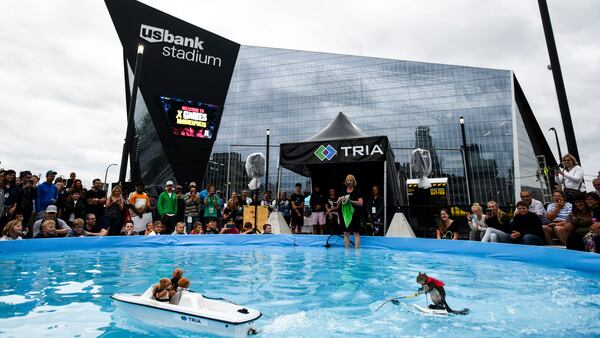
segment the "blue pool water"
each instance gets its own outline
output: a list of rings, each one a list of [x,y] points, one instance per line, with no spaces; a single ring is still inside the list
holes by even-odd
[[[517,336],[546,337],[575,336],[590,337],[600,335],[600,277],[596,274],[486,258],[378,249],[345,250],[339,247],[327,249],[319,247],[203,246],[186,246],[55,251],[2,254],[0,264],[0,336],[19,337],[76,337],[186,336],[187,332],[167,331],[145,324],[131,321],[126,314],[117,311],[109,296],[114,293],[140,293],[162,277],[169,276],[174,267],[182,267],[192,283],[191,288],[213,297],[221,297],[259,309],[266,314],[255,323],[262,336],[273,337],[422,336],[459,337],[513,337]],[[414,278],[420,270],[446,282],[449,304],[455,308],[469,307],[472,312],[466,316],[433,317],[419,314],[409,304],[427,305],[423,295],[398,305],[388,304],[375,313],[376,308],[388,297],[412,294],[418,288]]]

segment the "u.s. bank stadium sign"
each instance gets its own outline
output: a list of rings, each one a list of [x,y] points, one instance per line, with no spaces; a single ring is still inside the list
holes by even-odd
[[[208,55],[204,53],[204,41],[196,36],[184,36],[175,34],[167,29],[141,24],[139,36],[144,40],[150,43],[162,43],[167,45],[162,47],[162,54],[163,56],[207,65],[220,68],[222,64],[221,58],[216,56]]]

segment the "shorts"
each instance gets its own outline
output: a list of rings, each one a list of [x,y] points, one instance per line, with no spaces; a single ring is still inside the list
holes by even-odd
[[[359,219],[355,219],[354,217],[347,228],[344,223],[341,226],[343,232],[346,233],[360,233],[361,229],[361,223]]]
[[[299,216],[294,212],[292,213],[291,222],[291,226],[293,226],[302,227],[304,224],[304,218],[303,216]]]
[[[134,226],[134,230],[137,232],[144,232],[146,229],[146,225],[149,223],[153,222],[152,214],[153,213],[149,212],[142,215],[144,216],[141,217],[132,215],[132,221]]]
[[[325,214],[322,210],[321,212],[313,212],[311,215],[311,224],[314,225],[324,225],[325,223]]]

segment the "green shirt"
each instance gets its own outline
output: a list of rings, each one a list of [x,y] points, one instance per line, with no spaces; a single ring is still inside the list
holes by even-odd
[[[207,218],[216,218],[217,216],[217,210],[219,206],[219,200],[216,196],[212,196],[211,195],[207,196],[205,201],[206,203],[204,211],[204,217]]]
[[[163,191],[159,196],[157,204],[158,211],[161,216],[163,216],[166,214],[173,214],[171,215],[177,214],[177,197],[175,192],[172,192],[170,197],[167,191]]]

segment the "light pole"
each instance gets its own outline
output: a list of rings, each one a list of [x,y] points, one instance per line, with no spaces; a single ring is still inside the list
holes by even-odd
[[[140,80],[140,72],[142,64],[142,58],[144,50],[144,44],[139,44],[138,46],[136,59],[135,63],[134,78],[132,89],[131,102],[129,106],[127,118],[127,124],[126,135],[122,153],[121,165],[120,167],[119,182],[120,184],[124,183],[126,178],[127,160],[131,147],[134,130],[134,114],[135,110],[137,93]]]
[[[467,189],[467,201],[470,206],[471,204],[471,194],[470,173],[470,169],[468,151],[467,147],[465,130],[464,123],[464,117],[460,116],[459,120],[461,128],[462,143],[464,167],[466,187]]]
[[[550,66],[547,68],[552,71],[556,91],[567,145],[568,152],[575,157],[580,165],[581,163],[576,140],[564,83],[556,45],[555,41],[550,17],[548,7],[546,0],[538,0],[539,9],[550,60]]]
[[[270,134],[270,129],[266,129],[266,161],[265,180],[265,191],[269,190],[269,162]]]
[[[557,146],[558,153],[559,157],[557,162],[560,166],[562,159],[562,155],[559,140],[558,138],[556,129],[553,127],[552,126],[549,130],[549,131],[553,131],[554,133]]]
[[[108,184],[107,179],[107,175],[110,167],[119,165],[115,163],[111,163],[113,164],[109,164],[106,169],[105,174],[104,182],[105,186],[105,190],[107,190],[109,185]]]

